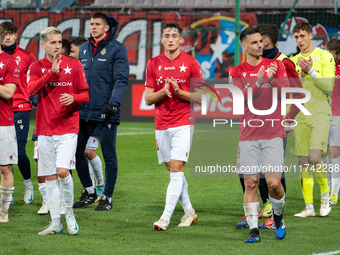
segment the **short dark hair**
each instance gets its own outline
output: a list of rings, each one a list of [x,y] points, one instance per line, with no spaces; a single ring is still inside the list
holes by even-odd
[[[336,38],[332,38],[328,43],[327,42],[326,49],[330,51],[335,51],[335,52],[337,55],[340,54],[340,39]]]
[[[5,32],[4,28],[0,26],[0,41],[3,42],[5,37]]]
[[[81,37],[77,37],[77,38],[71,40],[70,43],[72,45],[76,45],[74,46],[79,47],[88,40],[84,39],[86,38]]]
[[[178,32],[181,37],[182,33],[182,28],[176,23],[169,23],[165,24],[162,28],[162,35],[165,29],[170,28],[177,29]]]
[[[8,21],[1,23],[0,25],[5,31],[5,33],[15,33],[17,32],[18,28],[14,23],[10,22],[6,22]]]
[[[280,34],[279,33],[278,27],[274,24],[259,24],[254,27],[255,28],[260,32],[261,36],[268,37],[273,45],[274,45],[278,42]]]
[[[64,49],[67,56],[70,54],[71,49],[71,45],[69,40],[67,39],[62,39],[62,49]]]
[[[308,33],[312,33],[312,27],[309,23],[305,22],[297,22],[292,31],[293,33],[300,32],[298,31],[303,30],[307,32]]]
[[[239,38],[241,43],[246,39],[247,39],[248,36],[256,33],[260,33],[259,30],[255,29],[257,28],[252,28],[248,27],[250,28],[245,28],[240,34]]]
[[[97,13],[92,14],[91,19],[96,19],[98,18],[103,20],[104,25],[109,25],[109,20],[107,16],[108,15],[103,14],[105,13],[99,12],[95,12]]]

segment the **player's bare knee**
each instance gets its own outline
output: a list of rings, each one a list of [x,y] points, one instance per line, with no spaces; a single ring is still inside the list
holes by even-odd
[[[245,189],[246,191],[250,191],[250,192],[255,190],[257,191],[259,183],[259,181],[255,179],[251,178],[246,178],[244,179]]]
[[[8,165],[4,166],[0,166],[0,172],[2,176],[2,177],[6,178],[9,174],[12,174],[12,169],[11,165]]]
[[[95,152],[95,150],[89,149],[85,149],[85,155],[88,160],[92,160],[93,159],[97,156]]]
[[[184,162],[182,161],[176,160],[172,160],[170,164],[170,172],[184,172]]]
[[[169,162],[164,162],[168,172],[170,172],[171,167],[171,163]]]
[[[57,170],[57,174],[59,178],[64,179],[69,175],[69,170],[64,168],[58,168]]]
[[[280,193],[280,189],[282,188],[281,180],[279,179],[273,179],[269,182],[267,181],[269,192],[271,194],[278,194]]]

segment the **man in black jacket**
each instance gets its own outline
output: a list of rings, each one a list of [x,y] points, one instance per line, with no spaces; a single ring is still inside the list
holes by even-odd
[[[78,145],[76,155],[76,168],[81,182],[84,188],[80,199],[74,204],[73,208],[85,208],[90,204],[95,202],[97,195],[91,181],[89,173],[87,161],[84,154],[86,144],[89,137],[95,128],[98,127],[100,131],[101,144],[105,165],[105,190],[95,210],[99,211],[103,211],[112,209],[112,202],[111,198],[113,193],[117,177],[118,167],[116,153],[116,139],[117,127],[120,121],[120,107],[128,86],[129,67],[127,50],[125,46],[114,39],[119,23],[114,17],[107,17],[104,13],[97,12],[92,15],[90,23],[91,38],[79,48],[79,58],[84,68],[87,82],[89,86],[89,90],[90,100],[80,112],[80,130],[78,138]]]

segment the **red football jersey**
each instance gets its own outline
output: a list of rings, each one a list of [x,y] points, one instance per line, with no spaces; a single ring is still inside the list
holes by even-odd
[[[285,137],[284,127],[280,124],[284,117],[281,114],[281,104],[279,100],[275,111],[269,115],[256,115],[249,110],[247,102],[247,87],[253,87],[253,105],[256,110],[267,110],[271,108],[272,104],[272,95],[273,87],[278,87],[278,98],[280,98],[281,91],[280,87],[289,87],[286,71],[281,61],[263,58],[260,64],[256,66],[252,66],[246,62],[232,68],[229,75],[229,82],[239,88],[243,91],[245,104],[244,111],[244,115],[241,115],[240,120],[241,124],[239,124],[239,141],[270,139],[278,137]],[[278,68],[275,76],[276,80],[270,85],[267,78],[267,71],[272,62],[276,62]],[[264,81],[263,85],[258,89],[256,85],[257,74],[262,66],[265,68]],[[276,121],[270,121],[274,119]]]
[[[196,59],[191,56],[181,52],[175,59],[171,60],[166,57],[164,53],[149,60],[146,72],[146,81],[145,86],[147,87],[154,88],[154,93],[160,90],[164,87],[166,79],[173,77],[176,81],[180,89],[190,92],[194,92],[190,82],[190,78],[203,78],[203,74],[200,66]],[[190,110],[192,110],[193,105],[189,102],[176,95],[173,90],[171,84],[169,84],[169,91],[172,97],[165,96],[164,98],[155,104],[155,129],[160,130],[187,125],[194,124],[194,116],[190,116]]]
[[[332,94],[332,115],[335,116],[340,116],[340,63],[339,61],[336,65],[335,79],[334,88]]]
[[[30,103],[28,90],[27,85],[27,74],[29,67],[33,62],[37,61],[33,54],[23,49],[19,48],[19,46],[17,46],[17,47],[11,55],[16,58],[18,64],[20,69],[20,82],[18,87],[17,88],[13,97],[13,110],[16,111],[30,111],[32,107]]]
[[[88,102],[89,97],[88,92],[88,86],[85,78],[85,74],[82,65],[78,60],[64,56],[62,56],[59,70],[55,73],[51,72],[52,64],[47,58],[45,58],[32,64],[29,69],[28,77],[28,88],[31,95],[38,93],[38,104],[36,122],[36,128],[35,133],[38,135],[58,135],[70,133],[79,133],[79,109],[78,105]],[[65,106],[60,103],[60,98],[63,93],[72,94],[75,102],[68,106]]]
[[[4,52],[3,51],[0,55],[0,86],[2,86],[6,84],[14,84],[18,85],[19,83],[19,77],[20,75],[19,68],[16,61],[15,62],[15,58],[8,54]],[[7,101],[7,100],[0,97],[0,126],[13,126],[14,124],[14,115],[12,105],[12,99]]]

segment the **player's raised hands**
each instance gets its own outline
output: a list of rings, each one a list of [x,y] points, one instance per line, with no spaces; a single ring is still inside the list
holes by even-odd
[[[275,75],[277,71],[277,64],[274,62],[273,61],[270,65],[267,75],[270,83],[272,83],[274,79]]]
[[[163,94],[171,98],[172,97],[170,92],[169,91],[169,79],[167,78],[165,82],[165,85],[163,89]]]
[[[172,84],[173,89],[175,93],[175,94],[180,96],[180,91],[181,91],[176,81],[172,76],[170,81]]]
[[[61,59],[62,54],[60,52],[56,52],[53,57],[52,66],[52,71],[55,73],[59,70],[60,66],[62,60]]]
[[[264,66],[260,66],[262,67],[260,68],[258,73],[257,78],[256,84],[258,87],[259,89],[263,84],[263,82],[264,72],[265,74],[264,70]]]
[[[74,101],[74,99],[73,95],[65,93],[63,94],[61,94],[60,97],[60,103],[66,106],[67,106],[73,103]]]
[[[298,57],[297,65],[300,66],[301,70],[307,74],[312,68],[313,66],[313,61],[311,57],[310,55],[308,59],[306,59],[302,57]]]

